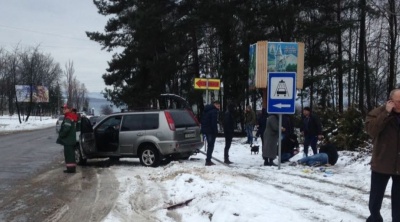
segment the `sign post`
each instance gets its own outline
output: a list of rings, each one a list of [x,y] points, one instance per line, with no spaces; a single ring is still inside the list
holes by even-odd
[[[216,79],[200,78],[195,78],[194,85],[195,89],[205,89],[206,91],[206,104],[208,104],[208,99],[209,101],[208,95],[208,91],[211,90],[219,90],[221,86],[221,84],[220,79]]]
[[[220,79],[216,79],[200,78],[195,78],[195,83],[194,85],[195,89],[202,89],[219,90],[220,88]]]
[[[279,114],[279,143],[278,147],[279,153],[278,169],[280,169],[281,163],[281,140],[282,118],[282,114],[295,114],[296,83],[296,72],[272,72],[268,74],[268,91],[267,108],[267,112],[271,114]]]

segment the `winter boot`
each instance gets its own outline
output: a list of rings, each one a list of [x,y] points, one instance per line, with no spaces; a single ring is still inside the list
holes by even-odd
[[[264,158],[264,166],[270,166],[268,158]]]
[[[234,163],[230,161],[229,158],[225,158],[224,163],[227,164],[231,164]]]
[[[211,161],[206,161],[205,166],[210,166],[217,165]]]
[[[76,173],[76,168],[74,167],[67,167],[67,169],[62,172],[66,173]]]
[[[279,166],[273,162],[274,159],[273,158],[269,158],[269,166]]]

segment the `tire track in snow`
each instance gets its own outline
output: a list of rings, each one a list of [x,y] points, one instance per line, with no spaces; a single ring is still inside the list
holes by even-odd
[[[303,180],[294,180],[291,178],[286,179],[283,183],[276,177],[274,178],[269,178],[256,175],[252,174],[239,174],[242,176],[261,183],[270,185],[282,191],[316,202],[317,204],[325,206],[329,208],[333,208],[339,213],[337,214],[345,213],[349,214],[361,220],[367,220],[364,212],[360,213],[360,210],[366,209],[366,206],[368,206],[368,202],[362,196],[366,194],[360,193],[355,197],[349,199],[348,193],[354,193],[354,191],[348,192],[342,189],[332,189],[332,186],[315,186],[311,188],[303,184],[311,184]],[[318,218],[312,218],[320,221],[330,221],[325,219],[322,214],[322,217]],[[336,205],[333,203],[347,203],[343,205]]]
[[[264,184],[266,183],[278,189],[297,196],[311,200],[317,203],[334,209],[339,213],[346,213],[353,216],[358,219],[365,221],[369,213],[368,210],[368,197],[369,191],[352,185],[322,179],[315,176],[294,173],[287,171],[276,171],[272,174],[267,174],[273,178],[263,176],[259,176],[266,172],[264,166],[259,168],[250,168],[250,170],[256,170],[257,175],[252,173],[245,174],[241,173],[239,175]],[[390,201],[384,201],[383,205],[388,203],[390,204],[391,195],[385,195],[385,199]],[[243,169],[237,166],[222,164],[224,166],[235,169]],[[303,184],[311,184],[317,182],[320,186],[309,187]],[[312,218],[320,221],[326,221],[323,217],[319,218]],[[220,163],[224,163],[223,162],[214,157],[213,159]],[[349,196],[349,194],[357,194],[354,196]],[[339,205],[333,203],[344,203]],[[299,169],[299,166],[294,168]]]

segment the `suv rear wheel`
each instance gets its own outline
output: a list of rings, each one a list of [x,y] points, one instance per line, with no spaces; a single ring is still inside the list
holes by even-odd
[[[159,165],[160,161],[160,155],[157,149],[152,145],[145,145],[140,154],[140,163],[144,166],[156,167]]]

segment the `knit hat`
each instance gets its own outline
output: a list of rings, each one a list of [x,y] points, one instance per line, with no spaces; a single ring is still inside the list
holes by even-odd
[[[311,112],[311,108],[309,107],[305,107],[302,109],[310,112]]]

